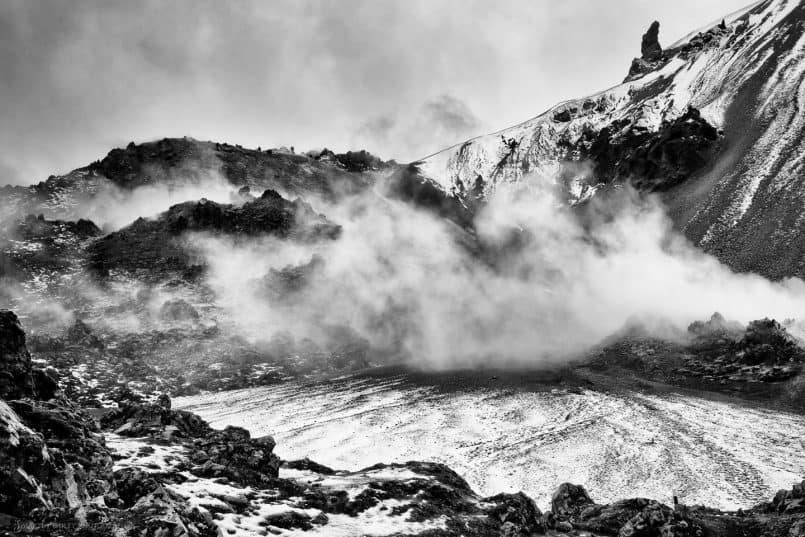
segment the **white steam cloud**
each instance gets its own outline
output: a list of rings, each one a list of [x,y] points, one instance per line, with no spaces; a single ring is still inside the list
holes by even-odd
[[[123,189],[106,182],[99,192],[74,210],[77,216],[90,219],[100,227],[108,231],[119,229],[131,223],[139,217],[148,218],[156,216],[176,204],[188,201],[194,201],[203,198],[220,203],[232,203],[236,192],[236,188],[217,173],[206,173],[202,178],[191,180],[180,180],[143,186],[133,189]]]
[[[805,283],[798,279],[775,283],[753,274],[737,274],[688,243],[673,227],[657,200],[624,192],[605,201],[596,202],[580,214],[550,194],[523,186],[500,190],[476,218],[476,230],[485,254],[466,247],[467,236],[451,223],[375,192],[334,205],[317,207],[344,229],[337,241],[308,246],[268,239],[246,242],[198,236],[192,240],[204,253],[210,268],[208,281],[231,323],[246,336],[263,340],[286,331],[296,337],[325,341],[329,326],[346,326],[370,343],[379,355],[401,357],[418,366],[441,368],[487,365],[530,365],[566,359],[615,332],[632,318],[661,319],[682,329],[693,320],[707,318],[714,310],[742,322],[761,317],[801,318],[805,307]],[[315,253],[323,259],[302,288],[286,299],[259,291],[259,281],[272,269],[308,263]]]

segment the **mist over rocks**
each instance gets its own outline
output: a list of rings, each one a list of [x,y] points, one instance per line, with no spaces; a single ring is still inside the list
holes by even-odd
[[[122,531],[148,535],[213,536],[222,531],[254,531],[255,526],[276,531],[292,528],[305,530],[337,528],[344,519],[364,523],[380,519],[398,525],[403,534],[418,533],[423,527],[440,536],[578,535],[579,530],[599,536],[702,536],[725,537],[749,530],[774,535],[798,535],[805,515],[800,508],[803,484],[777,493],[772,501],[735,513],[682,505],[672,508],[652,500],[635,498],[604,505],[596,503],[583,487],[566,483],[557,488],[549,511],[544,513],[523,493],[479,497],[459,475],[442,464],[423,462],[379,464],[351,472],[333,470],[310,461],[282,462],[273,452],[276,442],[269,436],[254,439],[246,429],[231,426],[218,431],[190,412],[173,410],[168,396],[161,395],[150,402],[122,401],[100,419],[101,428],[80,408],[60,396],[48,402],[33,398],[0,402],[0,505],[3,509],[0,530],[6,536],[18,532],[43,536],[67,527],[88,536],[117,534]],[[18,334],[0,332],[2,348],[28,353]]]
[[[177,273],[187,274],[197,266],[192,260],[198,257],[182,240],[183,235],[190,232],[244,236],[273,235],[283,239],[290,239],[306,242],[336,239],[340,233],[340,227],[314,211],[310,205],[299,199],[288,201],[275,191],[267,189],[259,198],[239,205],[226,205],[204,200],[176,205],[154,219],[139,219],[129,226],[105,236],[89,246],[90,267],[101,275],[105,275],[114,270],[142,274],[145,280],[157,281],[165,277],[152,269],[158,267],[163,274]]]
[[[768,0],[662,48],[657,21],[642,36],[641,50],[622,85],[561,104],[522,124],[458,144],[410,164],[397,164],[367,152],[248,147],[184,137],[129,144],[84,167],[27,187],[4,187],[0,192],[0,301],[18,313],[0,309],[0,535],[138,535],[146,537],[271,534],[476,536],[723,537],[735,535],[801,535],[805,532],[804,483],[776,493],[772,501],[733,512],[634,497],[597,504],[600,489],[561,483],[543,512],[528,494],[504,487],[512,473],[505,450],[527,452],[538,476],[545,467],[541,447],[563,439],[571,427],[588,427],[573,415],[597,393],[615,394],[612,422],[607,409],[584,419],[614,430],[607,452],[585,462],[595,473],[631,460],[634,475],[620,481],[621,491],[663,465],[702,468],[663,452],[674,434],[680,445],[705,444],[707,459],[722,464],[707,503],[721,506],[733,489],[755,502],[791,473],[786,460],[796,448],[775,436],[775,449],[732,460],[721,445],[669,418],[641,437],[624,434],[636,405],[643,416],[659,413],[647,393],[684,394],[793,414],[805,412],[802,181],[802,3]],[[406,382],[433,406],[448,392],[470,410],[414,417],[432,429],[453,422],[466,426],[455,446],[507,477],[484,497],[466,476],[437,461],[391,460],[343,471],[306,459],[283,461],[277,453],[280,430],[251,434],[276,411],[259,396],[298,386],[305,398],[323,384],[330,390],[312,418],[356,436],[349,427],[366,408],[411,405],[411,399],[383,400],[384,386]],[[469,378],[483,377],[482,398],[493,401],[531,391],[540,397],[575,398],[567,412],[530,416],[519,401],[503,415],[530,436],[485,438],[487,423],[467,398]],[[259,420],[216,429],[198,415],[174,406],[170,397],[232,391],[240,411],[258,409]],[[364,443],[384,459],[373,434],[398,439],[424,426],[404,424],[397,414],[372,422]],[[445,95],[455,109],[462,130],[478,125],[462,102]],[[558,483],[584,474],[550,476]],[[417,447],[435,443],[419,433]]]

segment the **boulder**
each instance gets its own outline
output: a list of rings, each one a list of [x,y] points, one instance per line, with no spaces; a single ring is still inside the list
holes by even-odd
[[[566,517],[574,516],[580,513],[584,508],[595,504],[583,486],[567,483],[563,483],[557,489],[552,496],[551,507],[551,511],[555,516]]]
[[[34,382],[32,374],[31,358],[26,346],[25,334],[16,315],[8,310],[0,310],[0,397],[7,400],[34,396]]]
[[[532,499],[521,492],[514,494],[501,494],[485,499],[485,502],[495,503],[493,507],[487,511],[489,517],[497,519],[501,525],[501,534],[507,536],[530,536],[536,533],[545,533],[546,526],[541,512]]]
[[[194,440],[191,447],[190,460],[194,465],[192,472],[203,477],[222,477],[243,485],[258,485],[272,482],[277,478],[281,461],[273,452],[275,442],[271,435],[253,439],[246,429],[230,426],[221,431],[216,431]]]
[[[197,310],[189,303],[182,299],[173,299],[165,302],[160,309],[160,318],[167,321],[182,322],[190,322],[198,320],[200,316]]]
[[[122,402],[118,408],[107,414],[101,420],[101,427],[124,436],[161,438],[165,437],[166,431],[170,433],[169,436],[176,436],[182,438],[196,438],[208,435],[212,430],[208,424],[198,416],[190,412],[181,410],[171,410],[170,405],[170,399],[165,395],[161,395],[156,403],[134,403]]]

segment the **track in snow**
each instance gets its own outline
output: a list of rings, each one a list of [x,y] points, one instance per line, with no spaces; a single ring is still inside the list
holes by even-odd
[[[805,477],[805,417],[678,395],[610,394],[590,390],[579,393],[491,387],[487,384],[448,390],[415,383],[403,374],[385,378],[348,377],[320,382],[296,382],[270,387],[177,398],[174,405],[196,412],[216,426],[237,425],[247,427],[254,435],[273,434],[278,443],[277,454],[288,459],[307,457],[333,467],[353,470],[380,462],[427,460],[447,463],[482,494],[523,490],[545,508],[555,487],[566,481],[585,485],[597,502],[640,496],[670,502],[673,494],[686,504],[700,503],[723,509],[747,507],[770,499],[779,488],[788,488]]]

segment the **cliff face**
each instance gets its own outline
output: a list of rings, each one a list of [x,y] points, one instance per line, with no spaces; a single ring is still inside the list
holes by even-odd
[[[513,127],[459,144],[416,163],[421,180],[432,184],[469,207],[479,192],[485,197],[507,183],[529,182],[536,188],[558,188],[571,204],[585,201],[607,184],[632,182],[641,190],[660,192],[676,224],[692,240],[739,271],[755,271],[770,277],[805,276],[805,173],[803,128],[805,124],[805,5],[795,0],[763,0],[662,50],[653,24],[644,37],[641,57],[636,59],[624,83],[588,97],[563,102],[534,118]]]

